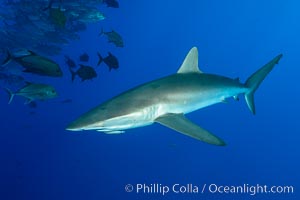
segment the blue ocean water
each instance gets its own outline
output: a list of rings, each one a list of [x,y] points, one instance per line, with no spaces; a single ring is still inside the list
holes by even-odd
[[[95,200],[106,199],[273,199],[299,199],[300,176],[299,125],[298,115],[300,96],[300,90],[297,83],[299,71],[300,23],[299,2],[290,0],[280,1],[255,0],[251,1],[200,1],[192,0],[182,1],[160,0],[146,1],[131,0],[133,1],[120,1],[120,8],[114,9],[101,6],[100,8],[108,18],[100,22],[89,24],[87,30],[80,33],[80,40],[64,46],[61,55],[50,57],[61,65],[65,76],[61,78],[42,77],[35,75],[25,75],[39,82],[44,82],[55,86],[59,94],[59,98],[39,103],[36,109],[23,105],[24,98],[16,97],[10,105],[7,104],[8,98],[4,90],[0,91],[1,122],[0,141],[0,199],[48,200],[83,199]],[[222,75],[233,78],[239,77],[242,83],[254,72],[281,52],[284,56],[264,81],[255,94],[255,101],[257,113],[254,117],[247,107],[243,97],[238,101],[232,100],[196,111],[187,115],[189,119],[224,139],[228,145],[224,147],[212,146],[185,136],[158,124],[130,130],[121,135],[107,135],[94,131],[74,132],[66,131],[65,127],[72,121],[88,110],[124,91],[145,82],[175,73],[178,69],[187,53],[193,45],[199,48],[199,67],[203,72]],[[90,55],[89,65],[94,65],[99,77],[90,81],[81,82],[78,78],[72,83],[69,71],[64,61],[65,54],[77,59],[84,51]],[[120,68],[110,72],[105,65],[96,66],[98,60],[97,51],[104,55],[110,50],[119,58]],[[104,37],[97,36],[102,28],[108,30],[115,29],[123,36],[125,47],[117,48]],[[259,186],[276,189],[274,193],[253,190]],[[245,188],[244,192],[235,192],[231,189],[238,186]],[[292,186],[293,192],[283,192],[284,186]],[[66,99],[72,99],[71,103],[60,103]],[[170,190],[165,194],[161,191],[166,188]],[[231,190],[224,189],[227,185]]]

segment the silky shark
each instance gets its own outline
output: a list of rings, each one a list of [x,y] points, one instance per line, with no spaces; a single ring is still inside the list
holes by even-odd
[[[123,133],[125,129],[130,129],[150,125],[156,122],[191,137],[210,144],[224,146],[225,142],[208,131],[198,126],[186,118],[185,114],[214,104],[224,102],[227,98],[234,97],[236,100],[239,94],[244,94],[246,102],[251,112],[255,115],[254,94],[256,90],[267,75],[279,61],[283,54],[277,56],[249,77],[245,83],[240,83],[238,79],[233,79],[218,75],[203,73],[198,67],[198,50],[194,46],[189,52],[176,74],[164,77],[141,85],[127,91],[103,103],[84,114],[76,120],[71,123],[66,129],[72,131],[95,130],[109,134]]]

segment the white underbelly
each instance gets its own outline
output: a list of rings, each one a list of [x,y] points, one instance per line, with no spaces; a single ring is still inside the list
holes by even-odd
[[[159,112],[160,108],[156,105],[154,106],[150,106],[135,112],[125,115],[116,117],[103,121],[100,128],[97,130],[101,131],[101,129],[105,132],[120,130],[124,130],[129,129],[150,125],[155,122],[153,121],[159,116]]]

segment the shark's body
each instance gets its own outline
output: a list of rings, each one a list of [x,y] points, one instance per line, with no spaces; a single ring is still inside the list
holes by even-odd
[[[185,114],[221,102],[230,97],[236,98],[239,95],[244,93],[248,106],[253,113],[255,112],[253,97],[254,92],[265,77],[272,69],[282,56],[281,54],[275,58],[256,72],[243,84],[236,79],[232,79],[217,75],[202,73],[198,67],[198,53],[197,48],[193,47],[190,51],[177,73],[139,86],[123,93],[107,101],[86,113],[68,126],[67,130],[79,131],[82,130],[95,130],[107,133],[121,133],[125,130],[149,125],[155,122],[157,122],[184,134],[211,144],[220,145],[226,144],[221,139],[191,122],[183,116]]]

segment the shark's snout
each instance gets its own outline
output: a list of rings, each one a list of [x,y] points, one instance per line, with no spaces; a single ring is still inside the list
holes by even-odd
[[[86,122],[83,118],[79,118],[69,124],[66,128],[66,130],[73,131],[79,131],[86,130],[87,128],[90,124]]]
[[[83,116],[82,116],[70,123],[66,128],[66,130],[73,131],[93,130],[97,130],[103,128],[103,123],[101,120],[100,122],[91,120],[92,119],[94,115],[85,115]]]
[[[82,126],[81,126],[74,122],[70,123],[65,129],[71,131],[79,131],[83,130]]]

